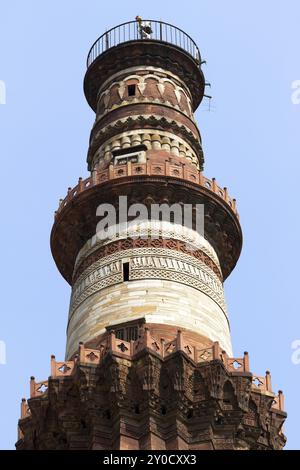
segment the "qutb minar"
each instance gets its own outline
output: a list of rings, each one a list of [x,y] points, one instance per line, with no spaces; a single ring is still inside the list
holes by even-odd
[[[67,328],[66,360],[58,361],[51,356],[51,372],[48,380],[37,381],[32,377],[30,383],[30,399],[22,399],[17,449],[193,450],[202,449],[282,449],[286,441],[282,428],[285,416],[282,391],[273,394],[270,373],[258,376],[250,372],[248,352],[241,357],[233,357],[229,319],[224,298],[223,283],[234,268],[241,252],[242,234],[235,200],[214,179],[210,180],[202,174],[204,160],[200,133],[193,115],[205,95],[205,81],[201,66],[203,62],[197,45],[184,31],[160,21],[144,21],[139,17],[109,30],[96,41],[89,52],[84,83],[85,97],[97,116],[91,132],[87,159],[90,176],[76,185],[59,204],[51,234],[51,249],[57,268],[72,288]],[[100,206],[104,204],[119,208],[120,197],[126,197],[128,206],[149,208],[149,216],[131,223],[107,237],[96,237]],[[204,207],[204,230],[201,234],[195,227],[196,210],[192,209],[192,227],[187,227],[175,220],[163,221],[149,217],[152,205],[176,206]]]

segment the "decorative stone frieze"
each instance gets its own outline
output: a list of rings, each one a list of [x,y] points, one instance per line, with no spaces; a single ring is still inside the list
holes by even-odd
[[[157,69],[153,67],[151,71],[141,68],[126,72],[126,70],[121,72],[113,77],[113,80],[109,83],[105,83],[98,92],[97,115],[97,119],[101,118],[103,114],[105,114],[114,109],[135,103],[161,103],[176,109],[184,113],[188,116],[193,119],[193,114],[191,104],[191,97],[188,89],[182,81],[173,74],[169,74],[161,69]],[[134,95],[130,97],[128,87],[134,85]]]
[[[112,138],[104,142],[95,153],[91,160],[91,166],[100,170],[106,168],[109,164],[114,162],[114,152],[128,148],[136,148],[143,145],[147,151],[152,150],[159,150],[176,157],[182,157],[189,164],[193,165],[199,170],[199,160],[197,155],[191,146],[183,139],[179,138],[176,134],[168,132],[160,131],[156,129],[149,129],[146,131],[141,129],[134,131],[129,131],[116,135]],[[143,161],[139,161],[139,163],[146,163]],[[145,155],[147,158],[147,153]]]
[[[256,386],[256,377],[250,373],[248,353],[241,358],[229,358],[220,348],[217,342],[203,348],[197,348],[184,332],[179,331],[173,338],[166,341],[155,336],[155,331],[145,328],[140,331],[138,340],[129,342],[116,338],[114,331],[103,337],[95,350],[81,344],[74,359],[63,362],[56,362],[55,357],[51,357],[51,375],[48,381],[36,383],[34,378],[30,379],[31,397],[28,401],[22,400],[19,424],[19,439],[16,445],[18,450],[77,449],[112,450],[119,449],[202,450],[206,449],[255,450],[280,450],[286,442],[282,429],[285,416],[282,391],[277,396],[272,392],[270,373],[261,378],[260,386]]]

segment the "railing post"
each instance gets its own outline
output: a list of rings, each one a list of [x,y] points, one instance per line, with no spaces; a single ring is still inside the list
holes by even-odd
[[[151,336],[150,331],[148,327],[145,327],[145,344],[146,348],[151,348],[152,339]]]
[[[282,391],[280,390],[278,391],[279,405],[279,409],[280,411],[284,411],[284,396]]]
[[[83,342],[80,342],[79,345],[79,361],[80,363],[84,363],[85,361],[85,350]]]
[[[98,183],[98,170],[94,169],[92,172],[92,183],[93,185],[97,185]]]
[[[169,160],[166,160],[165,163],[165,176],[170,176],[170,164]]]
[[[228,201],[228,191],[227,187],[224,187],[224,198],[227,203]]]
[[[108,174],[109,180],[113,179],[114,177],[114,168],[113,164],[110,164],[109,166],[109,170]]]
[[[248,352],[245,351],[244,354],[244,370],[245,372],[249,372],[250,371],[249,362],[249,356]]]
[[[27,408],[26,399],[24,398],[22,398],[21,405],[21,419],[25,417],[26,416]]]
[[[266,385],[266,390],[270,392],[272,392],[271,379],[271,375],[269,371],[266,371],[266,377],[265,375]]]
[[[35,396],[35,377],[33,376],[31,376],[30,381],[30,396],[31,398]]]
[[[228,364],[227,363],[228,358],[227,354],[225,350],[222,350],[221,357],[222,360],[226,369],[227,369]]]
[[[179,330],[177,332],[176,344],[177,348],[178,351],[183,350],[184,350],[183,345],[183,341],[182,332],[183,331]]]
[[[147,175],[151,175],[151,163],[149,158],[147,158],[146,165],[146,173]]]
[[[216,359],[220,360],[220,347],[219,342],[214,342],[213,345],[213,357],[214,361]]]
[[[212,188],[213,192],[216,192],[217,188],[216,178],[212,178]]]
[[[51,355],[51,377],[53,377],[53,379],[56,375],[56,364],[55,355]]]
[[[83,188],[82,177],[79,177],[78,182],[78,187],[77,185],[78,189],[78,193],[82,192]]]
[[[165,339],[163,338],[161,338],[161,356],[164,357],[165,355]]]
[[[110,333],[110,351],[112,351],[112,352],[116,350],[116,338],[115,333],[116,332],[112,331]]]

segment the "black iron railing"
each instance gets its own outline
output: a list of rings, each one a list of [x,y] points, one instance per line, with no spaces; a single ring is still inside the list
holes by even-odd
[[[87,59],[87,68],[95,61],[95,59],[105,51],[122,43],[139,40],[151,40],[165,42],[176,46],[182,49],[190,55],[198,63],[200,63],[200,52],[196,44],[191,37],[182,30],[170,24],[159,21],[151,20],[143,20],[139,21],[133,21],[121,24],[107,31],[95,41],[90,50]]]

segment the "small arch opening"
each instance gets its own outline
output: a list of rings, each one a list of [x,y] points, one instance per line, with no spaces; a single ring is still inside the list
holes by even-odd
[[[136,85],[134,84],[130,84],[130,86],[129,84],[127,88],[128,90],[128,96],[131,97],[136,95]]]

